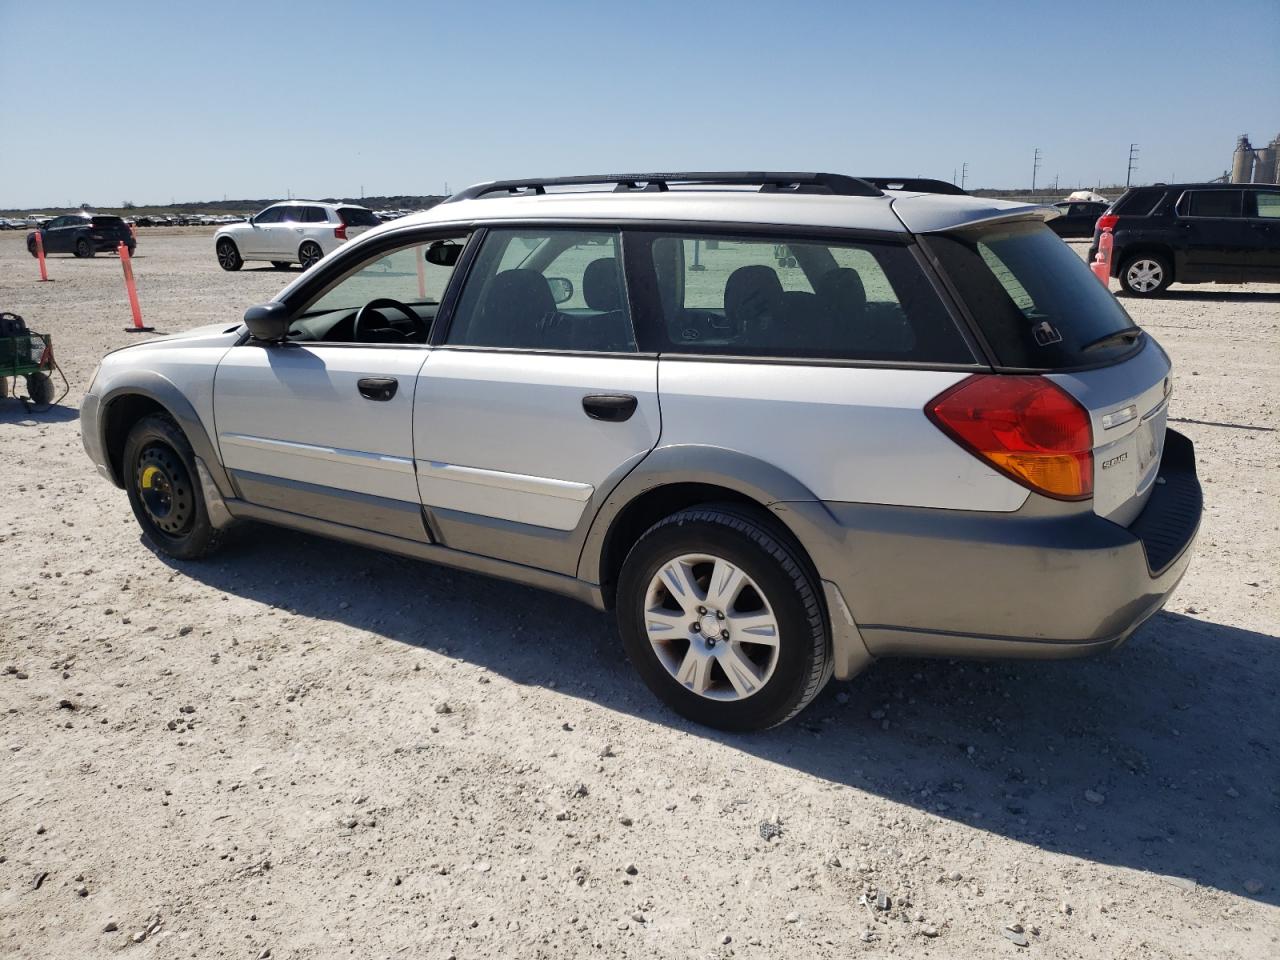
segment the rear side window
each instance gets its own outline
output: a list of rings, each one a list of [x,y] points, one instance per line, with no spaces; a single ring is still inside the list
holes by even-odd
[[[1118,338],[1108,343],[1107,337],[1136,326],[1112,294],[1098,282],[1078,255],[1042,223],[1018,223],[931,237],[927,241],[966,304],[1001,365],[1020,368],[1057,369],[1093,365],[1125,355],[1133,349],[1133,341]]]
[[[376,226],[382,222],[371,210],[355,207],[342,207],[337,210],[341,220],[344,225],[353,227]]]
[[[327,212],[323,208],[314,206],[309,206],[300,208],[299,222],[310,223],[324,223],[328,222]]]
[[[1134,216],[1146,216],[1151,214],[1164,197],[1165,190],[1134,190],[1118,199],[1110,211],[1116,215]]]
[[[1221,218],[1237,218],[1242,216],[1242,192],[1237,190],[1198,190],[1188,192],[1178,203],[1178,213],[1183,216]]]
[[[655,288],[647,300],[657,315],[648,325],[642,347],[646,352],[971,364],[975,358],[907,246],[896,244],[826,242],[780,236],[768,238],[638,232],[627,234],[642,276]]]
[[[1280,218],[1280,192],[1258,192],[1254,194],[1256,209],[1255,216],[1263,218]]]

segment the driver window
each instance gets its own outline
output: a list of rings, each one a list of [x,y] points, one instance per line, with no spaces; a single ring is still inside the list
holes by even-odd
[[[362,343],[424,343],[466,238],[460,237],[423,241],[390,250],[364,261],[343,276],[302,311],[290,329],[290,340]]]

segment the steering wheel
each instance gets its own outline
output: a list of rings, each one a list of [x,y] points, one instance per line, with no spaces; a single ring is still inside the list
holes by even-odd
[[[361,342],[360,335],[361,327],[370,314],[384,308],[396,309],[407,318],[412,329],[411,336],[418,337],[425,341],[428,330],[426,324],[410,307],[399,301],[389,298],[375,298],[362,306],[357,312],[353,321],[353,339],[357,342]],[[394,328],[399,330],[404,324],[388,318],[382,318]]]

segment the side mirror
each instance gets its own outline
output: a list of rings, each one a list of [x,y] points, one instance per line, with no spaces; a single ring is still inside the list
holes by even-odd
[[[462,251],[462,245],[452,241],[445,240],[432,242],[426,250],[425,257],[426,262],[443,267],[452,267],[456,265]]]
[[[574,296],[574,287],[572,281],[566,278],[558,277],[548,277],[547,282],[553,296],[554,302],[558,305],[566,302]]]
[[[244,316],[244,321],[253,339],[262,342],[279,342],[286,339],[290,323],[286,306],[281,303],[273,301],[249,307]]]

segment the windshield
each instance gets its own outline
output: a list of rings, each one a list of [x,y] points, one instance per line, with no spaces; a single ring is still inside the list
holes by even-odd
[[[1134,350],[1137,339],[1110,336],[1136,326],[1111,293],[1099,283],[1078,255],[1041,222],[998,225],[929,238],[929,243],[981,329],[1000,365],[1020,368],[1055,369],[1094,365],[1118,359]]]

